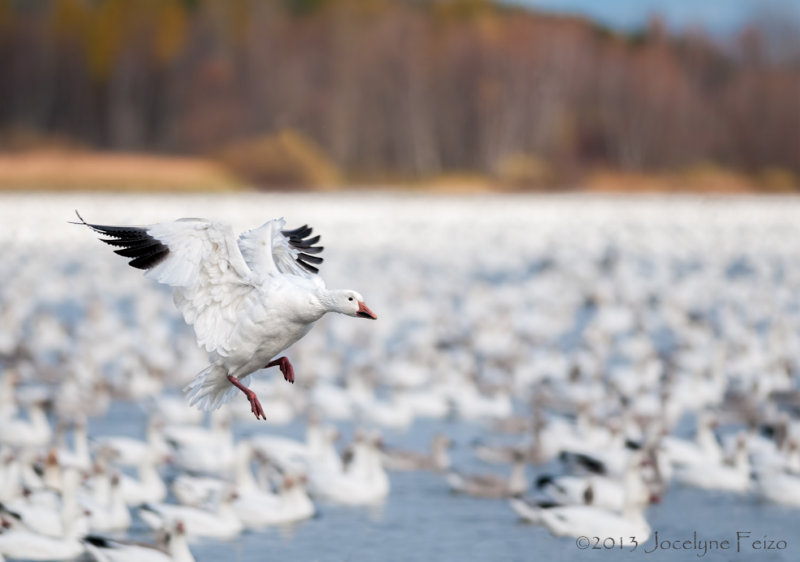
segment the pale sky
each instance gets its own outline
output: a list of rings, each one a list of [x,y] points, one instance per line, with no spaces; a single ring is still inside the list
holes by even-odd
[[[508,0],[512,3],[521,4],[548,11],[578,14],[587,16],[613,28],[626,29],[634,29],[642,26],[654,12],[662,15],[671,29],[680,29],[700,25],[713,33],[724,33],[737,30],[746,22],[758,14],[768,11],[781,17],[791,17],[800,24],[800,0]]]

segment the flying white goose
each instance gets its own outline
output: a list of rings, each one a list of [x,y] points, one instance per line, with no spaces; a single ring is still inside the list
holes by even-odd
[[[365,305],[360,294],[351,290],[329,290],[317,274],[323,248],[315,245],[320,236],[310,237],[312,229],[306,225],[294,230],[284,230],[284,219],[274,219],[235,238],[230,225],[192,218],[140,227],[106,226],[86,223],[78,214],[81,223],[107,237],[100,240],[118,248],[115,253],[131,259],[128,265],[147,271],[147,277],[172,287],[175,304],[187,323],[193,326],[199,344],[210,353],[210,365],[198,374],[186,388],[191,404],[205,410],[214,410],[233,396],[238,388],[248,397],[253,415],[267,419],[258,398],[243,380],[255,371],[267,367],[278,366],[287,381],[294,382],[294,368],[286,357],[274,357],[307,334],[314,323],[329,311],[376,320],[376,315]]]

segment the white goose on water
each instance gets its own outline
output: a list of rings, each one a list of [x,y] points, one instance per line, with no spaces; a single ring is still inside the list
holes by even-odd
[[[556,537],[570,536],[575,537],[587,536],[612,537],[623,537],[632,542],[645,543],[651,534],[651,528],[644,516],[644,506],[625,498],[625,506],[621,514],[617,512],[592,505],[592,489],[588,488],[586,494],[587,505],[550,506],[531,506],[517,497],[510,500],[511,506],[522,518],[535,523],[541,523]]]
[[[22,528],[12,528],[6,531],[0,532],[0,561],[4,557],[27,560],[70,560],[76,558],[84,553],[85,549],[83,543],[77,538],[82,534],[78,529],[77,520],[65,521],[67,526],[61,537],[52,537]],[[0,516],[0,528],[4,529],[13,525],[6,519]]]
[[[232,539],[243,531],[243,525],[233,509],[232,502],[239,496],[232,490],[228,490],[219,497],[215,511],[194,507],[164,503],[152,504],[143,504],[138,510],[138,514],[147,525],[156,530],[173,524],[178,521],[182,521],[186,527],[186,532],[189,537],[205,537],[221,539]]]
[[[287,381],[294,382],[294,370],[288,359],[277,355],[307,334],[313,324],[329,311],[376,320],[376,315],[365,305],[360,294],[351,290],[329,290],[317,274],[322,246],[316,246],[320,236],[310,237],[312,229],[306,225],[294,230],[284,230],[284,219],[274,219],[235,238],[229,225],[202,219],[184,219],[141,227],[105,226],[87,223],[78,215],[82,224],[107,237],[100,240],[119,248],[114,252],[131,259],[130,266],[147,271],[148,277],[173,288],[174,301],[187,323],[193,326],[199,344],[211,354],[210,365],[198,374],[186,388],[191,404],[205,410],[213,410],[230,399],[238,388],[248,397],[253,415],[267,419],[256,394],[242,381],[255,371],[267,367],[278,366]]]
[[[88,536],[83,540],[87,550],[97,562],[196,562],[190,550],[187,541],[185,525],[179,520],[170,526],[160,530],[157,536],[163,535],[158,542],[163,544],[149,545],[137,542],[119,540],[98,536]]]

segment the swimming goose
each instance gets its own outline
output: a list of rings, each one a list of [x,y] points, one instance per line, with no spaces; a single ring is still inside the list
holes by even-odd
[[[360,293],[350,290],[329,290],[317,274],[322,246],[316,246],[320,236],[311,237],[312,229],[306,225],[294,230],[284,230],[284,219],[274,219],[235,238],[229,225],[202,219],[184,219],[142,227],[105,226],[87,223],[78,215],[81,223],[107,237],[100,240],[119,248],[114,252],[130,259],[129,266],[146,270],[148,277],[173,288],[174,301],[187,323],[193,326],[199,344],[211,354],[211,364],[197,375],[186,388],[190,404],[204,410],[214,410],[229,400],[238,389],[244,393],[256,418],[267,418],[255,393],[247,387],[246,377],[260,369],[278,365],[286,381],[294,382],[294,370],[288,359],[277,355],[307,334],[313,324],[329,311],[376,320],[376,315],[366,306]]]
[[[44,405],[38,401],[29,405],[27,409],[27,419],[12,417],[4,419],[0,425],[0,443],[17,448],[38,448],[46,446],[51,439],[52,431],[44,410]]]
[[[244,525],[233,510],[232,503],[237,497],[236,493],[231,490],[220,496],[216,509],[212,511],[195,507],[164,503],[154,504],[143,504],[137,512],[149,527],[156,529],[171,525],[178,521],[183,521],[188,537],[205,537],[221,539],[230,539],[241,533]]]
[[[196,562],[187,544],[185,526],[182,521],[178,520],[170,527],[159,530],[157,542],[164,543],[151,545],[137,542],[117,540],[99,536],[86,536],[84,542],[87,551],[94,557],[97,562]]]
[[[99,533],[122,531],[127,530],[131,524],[131,516],[121,491],[119,474],[112,474],[109,479],[109,495],[107,503],[101,503],[90,498],[82,498],[81,503],[90,513],[89,525],[92,532]]]
[[[381,502],[389,495],[390,483],[378,452],[379,437],[357,433],[352,448],[352,456],[349,461],[342,469],[331,463],[310,464],[309,471],[310,487],[314,496],[345,505],[366,505]]]
[[[172,483],[172,490],[179,502],[184,505],[203,507],[223,493],[225,489],[233,487],[240,496],[260,491],[251,470],[250,464],[253,456],[253,450],[251,444],[245,440],[237,443],[235,450],[234,477],[233,482],[219,477],[193,476],[183,473],[177,476]]]
[[[218,475],[227,474],[233,466],[235,458],[234,442],[230,412],[227,408],[222,408],[213,412],[210,417],[211,429],[195,426],[167,426],[163,431],[164,437],[171,447],[171,460],[180,469],[191,472]]]
[[[315,512],[314,506],[305,489],[305,478],[287,475],[283,479],[277,494],[273,494],[259,490],[240,495],[233,503],[234,510],[245,526],[251,529],[255,529],[269,525],[282,525],[297,522],[312,517]]]
[[[102,451],[108,453],[115,464],[125,466],[139,466],[151,450],[163,459],[167,458],[169,451],[169,446],[165,440],[162,430],[166,426],[158,415],[152,415],[148,418],[145,441],[131,437],[115,435],[99,437],[93,440],[95,452]],[[198,410],[189,410],[193,412],[198,412]]]
[[[456,493],[463,493],[477,497],[490,498],[507,498],[524,494],[527,489],[527,481],[525,473],[524,455],[520,453],[515,456],[510,475],[508,479],[494,474],[481,474],[463,475],[456,471],[451,471],[446,475],[446,479],[452,491]]]
[[[58,424],[57,429],[57,439],[61,445],[57,451],[59,463],[63,466],[68,466],[76,468],[83,471],[88,471],[91,467],[91,458],[89,447],[87,424],[85,416],[78,416],[71,423],[63,422]],[[66,430],[69,426],[72,430],[72,448],[67,447],[66,434]]]
[[[22,475],[22,468],[14,452],[10,448],[0,447],[0,504],[7,503],[16,499],[21,495],[22,491],[21,481]]]
[[[59,499],[54,502],[49,499],[45,501],[37,500],[32,500],[26,497],[22,497],[8,504],[0,507],[0,511],[17,518],[27,529],[40,534],[55,538],[62,538],[67,536],[68,532],[74,532],[76,536],[80,536],[89,530],[89,520],[85,511],[80,505],[77,497],[80,480],[80,474],[74,469],[69,468],[64,470],[62,491]]]
[[[334,445],[340,436],[339,431],[333,426],[324,426],[314,414],[309,420],[306,431],[306,443],[284,437],[264,434],[253,436],[250,441],[254,449],[260,454],[283,471],[291,473],[328,472],[338,473],[343,470],[342,460]]]
[[[732,464],[710,461],[677,467],[674,476],[675,480],[686,485],[707,489],[722,490],[736,492],[747,492],[750,488],[750,463],[748,458],[747,443],[745,433],[740,433],[737,439],[737,447]]]
[[[0,517],[0,554],[0,560],[4,556],[12,559],[33,560],[41,561],[48,560],[70,560],[81,556],[85,550],[83,543],[78,539],[82,534],[78,529],[76,520],[65,520],[64,532],[58,537],[47,536],[31,530],[16,528],[5,530],[6,526],[11,526],[5,518]]]
[[[591,487],[587,491],[587,505],[555,506],[544,506],[539,508],[538,519],[555,537],[569,536],[574,537],[586,536],[591,537],[623,537],[627,540],[635,539],[640,545],[647,541],[651,533],[651,528],[644,516],[642,505],[637,505],[627,501],[624,510],[620,513],[591,505]]]
[[[452,446],[452,441],[446,436],[442,434],[437,434],[432,437],[430,445],[430,453],[424,454],[419,452],[388,448],[384,447],[382,451],[382,458],[384,466],[391,471],[401,471],[428,470],[440,472],[450,469],[450,459],[447,451]]]
[[[704,411],[697,415],[695,439],[691,441],[666,434],[661,440],[660,445],[662,451],[673,465],[687,465],[711,463],[719,463],[723,456],[723,451],[713,431],[717,424],[716,418],[709,411]]]
[[[120,474],[120,489],[122,497],[127,505],[137,505],[142,503],[163,501],[167,494],[167,489],[158,471],[157,466],[163,457],[157,451],[149,450],[140,462],[137,468],[137,478],[124,474]]]
[[[543,475],[536,479],[536,487],[547,493],[554,502],[565,505],[585,504],[585,494],[588,487],[593,490],[592,505],[614,511],[623,511],[626,501],[636,504],[647,505],[652,499],[650,491],[642,477],[642,467],[646,465],[643,454],[638,452],[630,455],[625,473],[621,479],[598,475],[584,476],[567,475],[554,477]]]

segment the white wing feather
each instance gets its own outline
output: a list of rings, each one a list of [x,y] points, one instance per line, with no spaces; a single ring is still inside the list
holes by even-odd
[[[182,219],[174,222],[156,224],[147,228],[148,234],[165,244],[170,250],[166,259],[148,271],[145,276],[173,287],[173,297],[186,322],[194,327],[198,343],[208,351],[214,351],[221,355],[228,355],[233,349],[231,338],[235,329],[242,302],[250,295],[258,279],[245,262],[229,226],[200,219]]]
[[[297,259],[300,253],[297,249],[291,247],[288,238],[282,234],[285,224],[284,218],[279,218],[268,221],[260,227],[243,232],[237,241],[246,262],[259,277],[265,277],[277,274],[293,275],[312,280],[317,286],[324,286],[322,279],[317,275],[307,270],[298,264]]]

